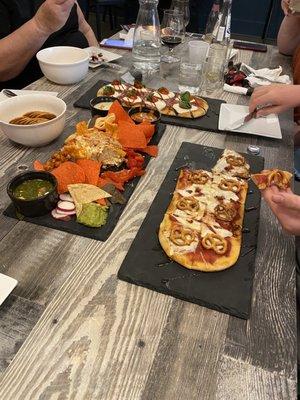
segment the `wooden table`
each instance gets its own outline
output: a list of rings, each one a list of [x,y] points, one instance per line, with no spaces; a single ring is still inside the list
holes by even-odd
[[[222,148],[226,147],[245,152],[250,143],[259,145],[267,166],[292,170],[293,160],[292,113],[281,117],[284,139],[280,141],[239,135],[227,135],[168,126],[159,146],[159,157],[151,161],[111,237],[104,243],[0,216],[0,271],[17,279],[19,283],[13,293],[0,308],[0,366],[1,370],[0,399],[11,400],[57,399],[154,400],[204,400],[208,399],[231,400],[296,399],[296,328],[294,239],[284,235],[266,204],[262,204],[251,318],[247,321],[239,319],[117,280],[117,272],[182,142],[186,141]],[[40,149],[29,149],[14,144],[5,137],[0,135],[1,162],[0,171],[1,180],[0,203],[2,211],[9,203],[5,188],[9,179],[37,158],[44,161],[57,146],[57,142]],[[89,118],[89,111],[73,108],[72,104],[79,96],[101,78],[111,79],[115,76],[102,69],[89,73],[82,84],[66,87],[52,84],[43,78],[31,85],[31,89],[58,91],[68,106],[67,132],[71,132],[76,122]],[[254,67],[262,66],[275,67],[282,64],[286,72],[290,72],[290,59],[280,56],[275,47],[269,47],[267,54],[240,51],[239,58]],[[221,92],[211,94],[232,103],[246,104],[249,98]],[[169,77],[170,87],[176,80]]]

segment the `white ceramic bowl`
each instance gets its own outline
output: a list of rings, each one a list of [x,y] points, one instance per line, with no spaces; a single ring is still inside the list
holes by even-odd
[[[64,101],[56,97],[42,94],[29,94],[12,97],[4,101],[0,102],[0,131],[10,139],[15,142],[30,147],[38,147],[48,144],[60,135],[64,129],[66,116],[66,105]],[[57,117],[46,122],[32,125],[21,125],[9,124],[9,121],[30,111],[47,111],[55,114]]]
[[[39,62],[40,68],[47,79],[56,83],[65,85],[77,83],[85,77],[88,71],[89,61],[89,55],[86,50],[79,48],[67,46],[59,46],[42,49],[38,52],[36,56]]]

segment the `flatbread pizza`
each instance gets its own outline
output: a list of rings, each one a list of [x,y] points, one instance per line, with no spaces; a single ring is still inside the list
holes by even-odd
[[[279,189],[285,190],[289,188],[292,175],[290,172],[277,169],[273,169],[271,170],[264,170],[257,174],[253,174],[252,173],[251,178],[256,185],[260,190],[264,190],[268,187],[272,186],[273,185],[277,186]]]
[[[224,174],[218,174],[203,170],[189,170],[183,169],[180,173],[172,200],[165,214],[159,230],[159,240],[162,247],[168,256],[186,268],[209,272],[220,271],[228,268],[235,264],[240,253],[242,234],[242,227],[244,215],[244,208],[248,186],[247,182],[239,178]]]
[[[110,84],[101,87],[96,95],[101,96],[111,96],[119,99],[122,105],[129,108],[137,106],[144,106],[155,109],[167,116],[175,116],[183,118],[199,118],[203,116],[207,113],[209,107],[207,102],[202,97],[194,96],[187,92],[181,94],[173,92],[166,88],[162,87],[156,90],[147,88],[139,82],[132,85],[115,80]]]

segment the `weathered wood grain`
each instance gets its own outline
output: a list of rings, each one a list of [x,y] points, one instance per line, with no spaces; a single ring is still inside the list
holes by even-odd
[[[2,305],[0,309],[0,376],[7,367],[16,353],[23,343],[40,317],[45,308],[25,299],[16,296],[13,293]]]
[[[0,398],[6,400],[65,399],[94,400],[134,399],[199,399],[238,400],[293,399],[296,385],[295,362],[295,312],[293,242],[283,236],[272,214],[263,206],[261,211],[260,242],[257,259],[252,315],[248,322],[238,320],[232,317],[119,281],[116,274],[180,146],[185,141],[223,148],[227,146],[245,152],[249,143],[260,145],[268,166],[277,166],[292,169],[292,144],[290,116],[286,114],[283,118],[286,124],[283,142],[250,136],[217,134],[169,126],[160,143],[160,155],[149,163],[146,175],[141,179],[113,233],[107,242],[103,243],[20,222],[8,222],[4,218],[4,231],[0,244],[0,265],[5,265],[3,271],[17,277],[20,283],[15,292],[47,308],[44,313],[2,377],[0,385]],[[6,156],[1,160],[0,203],[1,209],[6,203],[4,189],[7,181],[21,163],[27,164],[38,157],[44,161],[59,142],[43,149],[28,150],[14,146],[2,137],[0,146],[4,146]],[[35,89],[59,91],[68,104],[68,123],[71,127],[79,120],[88,116],[89,112],[73,109],[72,103],[99,79],[108,77],[106,71],[90,73],[81,85],[62,87],[52,84],[43,79],[32,85]],[[239,53],[239,59],[254,66],[259,65],[276,67],[280,63],[285,64],[285,58],[276,55],[276,50],[270,47],[268,55],[256,55],[243,51]],[[228,93],[216,93],[211,94],[232,103],[247,104],[248,98]],[[170,84],[176,84],[176,77],[171,77]]]

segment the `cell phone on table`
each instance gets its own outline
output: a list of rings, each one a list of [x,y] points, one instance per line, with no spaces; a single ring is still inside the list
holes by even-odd
[[[260,52],[267,52],[267,46],[264,44],[255,43],[251,42],[246,42],[234,41],[233,46],[233,48],[246,50],[250,50]]]
[[[120,39],[104,39],[100,42],[100,46],[103,47],[115,48],[119,49],[123,49],[132,50],[133,44],[132,46],[132,42],[130,42]]]

